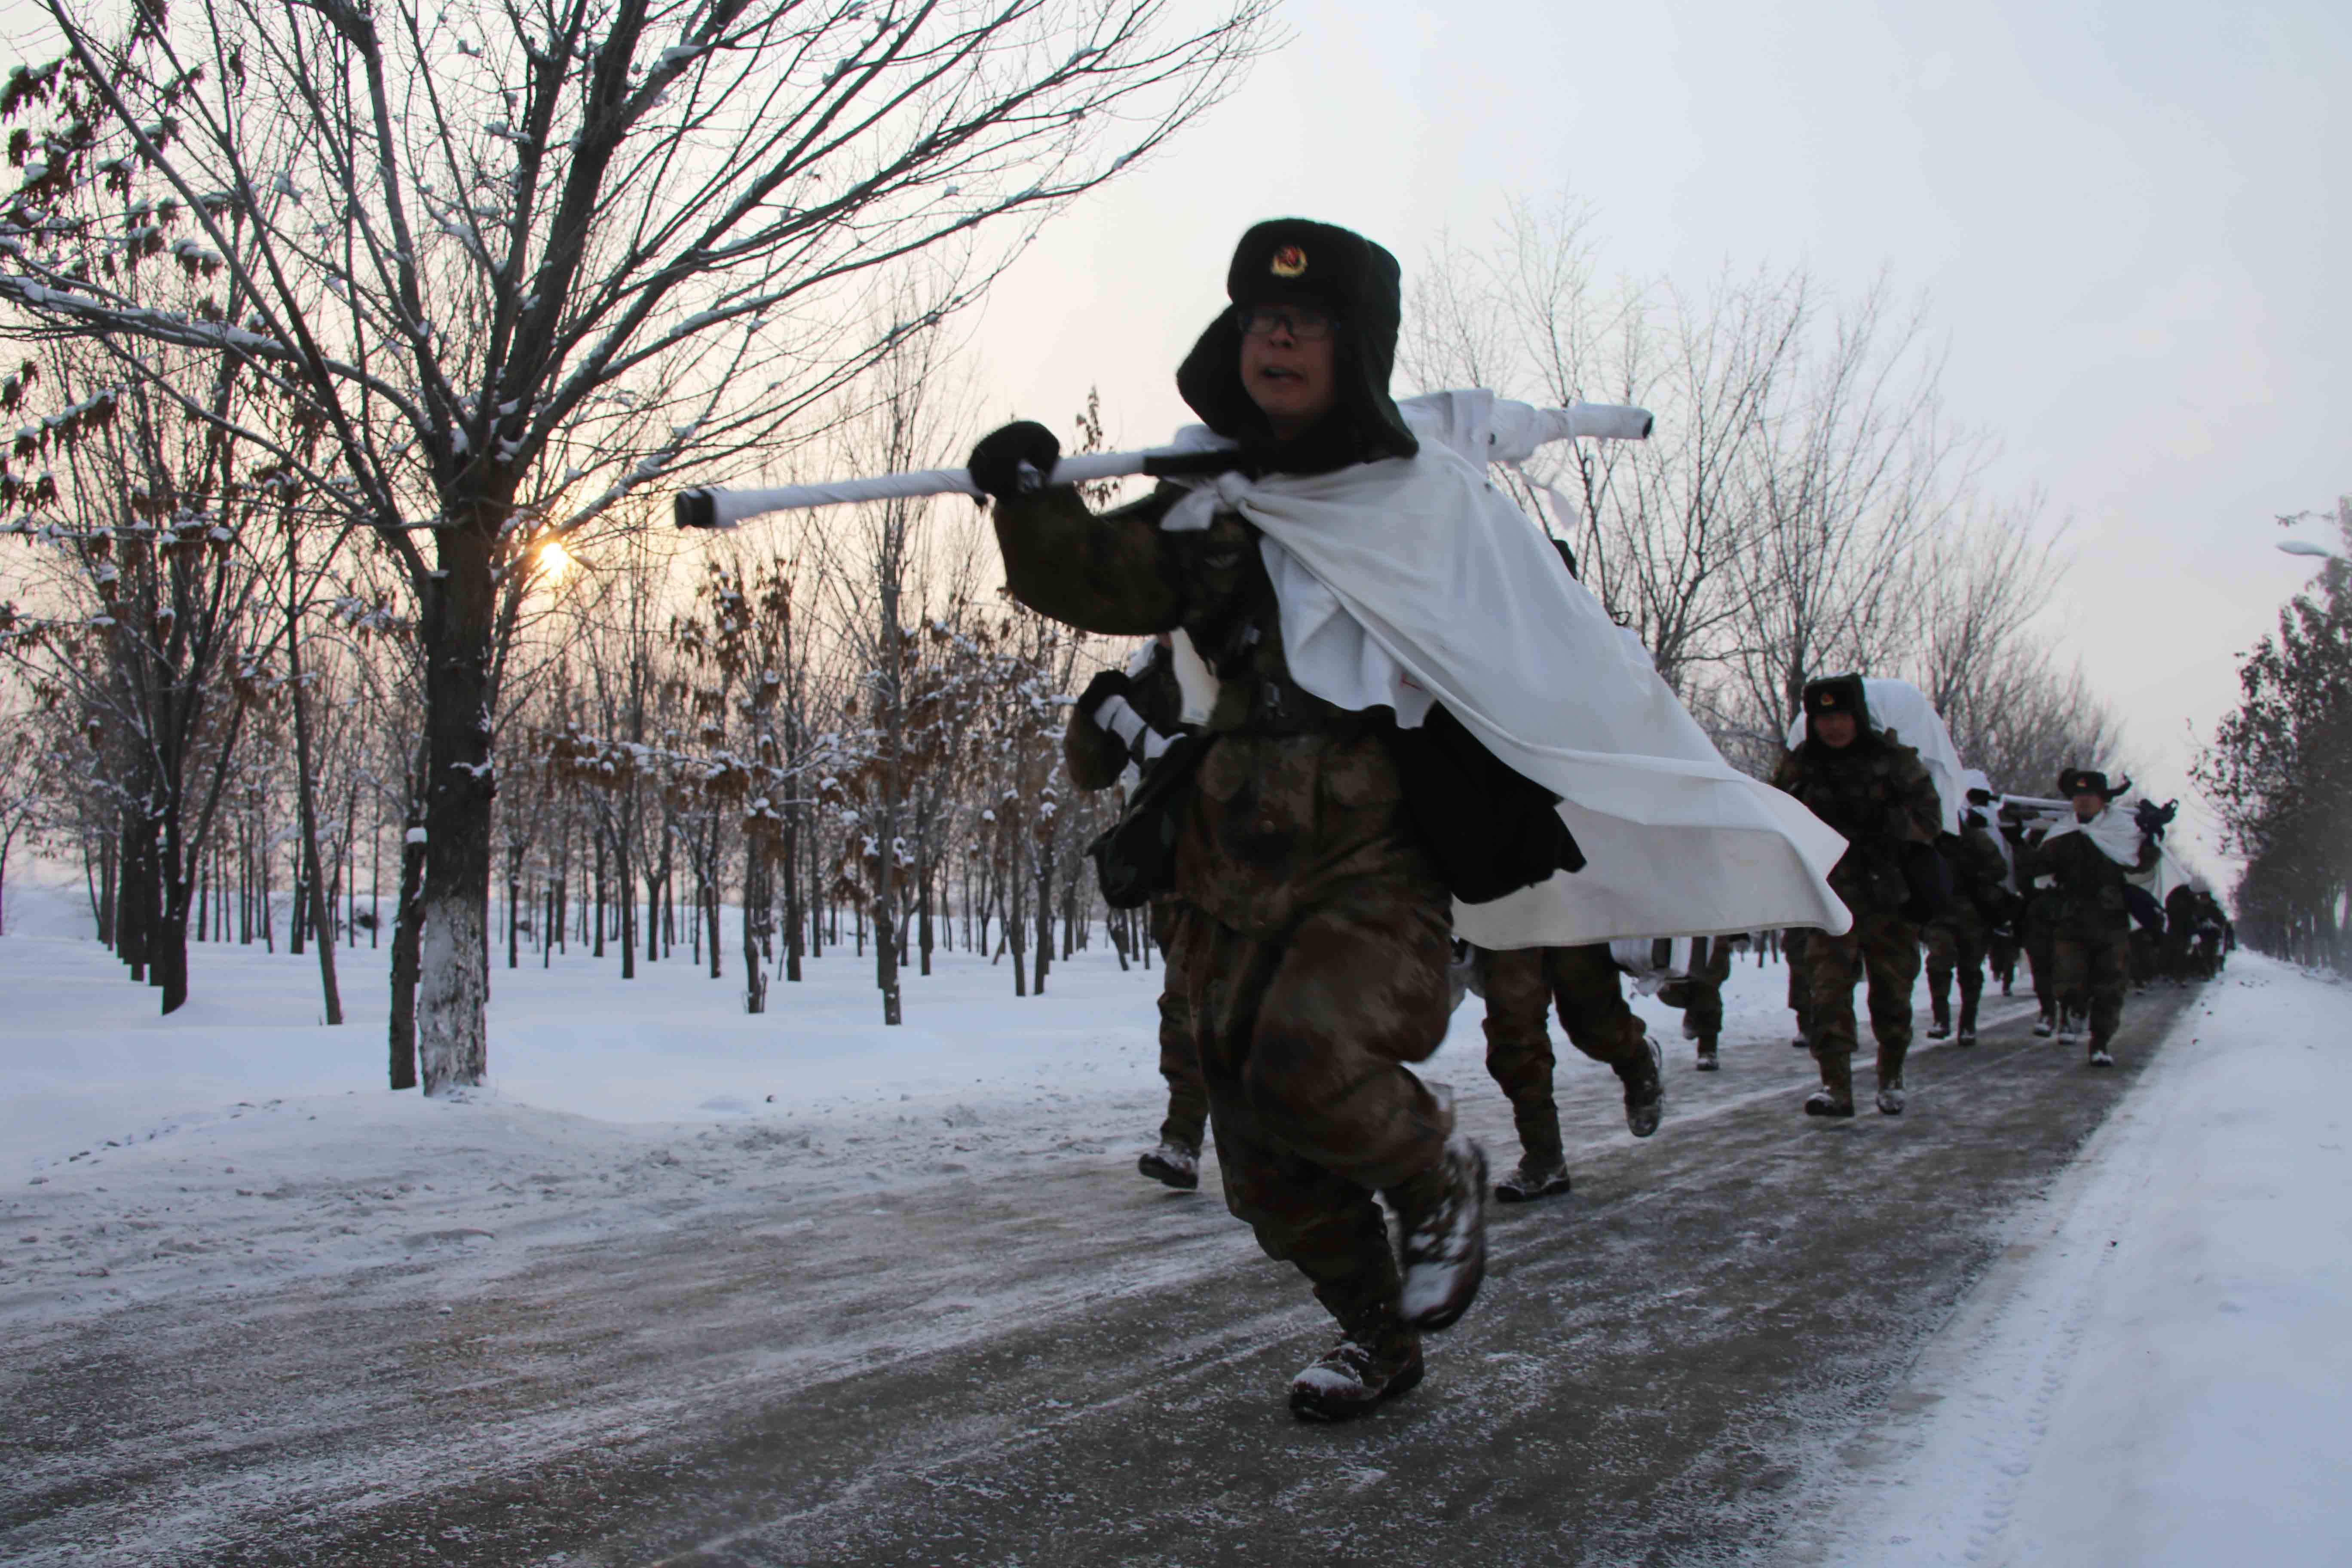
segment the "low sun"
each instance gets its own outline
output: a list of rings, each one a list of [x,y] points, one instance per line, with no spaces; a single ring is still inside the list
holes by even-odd
[[[551,580],[561,579],[569,574],[574,564],[573,559],[561,542],[551,542],[541,546],[539,553],[539,565],[541,574]]]

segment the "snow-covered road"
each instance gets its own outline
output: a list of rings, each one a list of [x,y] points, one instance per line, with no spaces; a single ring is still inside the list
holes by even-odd
[[[2158,1064],[2043,1204],[2022,1214],[2007,1252],[1853,1452],[1859,1461],[1834,1529],[1810,1553],[1814,1561],[1857,1564],[2100,1565],[2344,1564],[2352,1555],[2352,989],[2248,957],[2203,994]]]
[[[909,991],[908,1030],[883,1032],[856,961],[829,957],[760,1021],[680,963],[628,985],[586,964],[499,973],[496,1091],[457,1105],[378,1091],[380,1014],[318,1029],[302,961],[226,952],[194,1016],[158,1022],[102,954],[58,934],[0,942],[1,1055],[16,1092],[1,1132],[0,1373],[0,1558],[39,1563],[1346,1562],[1927,1561],[1913,1547],[2077,1561],[2060,1528],[2105,1529],[2083,1497],[2153,1529],[2132,1488],[2220,1445],[2234,1484],[2287,1487],[2337,1462],[2342,1439],[2302,1426],[2294,1464],[2177,1415],[2203,1408],[2293,1417],[2252,1378],[2225,1390],[2214,1375],[2266,1365],[2321,1407],[2342,1388],[2296,1384],[2287,1356],[2343,1305],[2342,1159],[2296,1142],[2333,1115],[2352,994],[2249,958],[2209,991],[2138,998],[2116,1073],[2026,1037],[2021,1002],[1994,1002],[1984,1047],[1915,1057],[1912,1114],[1828,1128],[1795,1114],[1811,1064],[1787,1047],[1778,968],[1737,973],[1722,1074],[1696,1076],[1663,1008],[1640,1004],[1671,1047],[1667,1125],[1644,1143],[1624,1135],[1612,1077],[1564,1050],[1560,1096],[1579,1187],[1565,1202],[1497,1212],[1490,1288],[1410,1399],[1350,1429],[1301,1429],[1280,1408],[1282,1381],[1322,1343],[1320,1313],[1211,1198],[1172,1195],[1133,1175],[1131,1155],[1158,1116],[1151,1002],[1158,978],[1081,954],[1040,1000],[1013,1001],[1006,972],[952,957]],[[2099,1183],[2119,1182],[2135,1214],[2169,1214],[2159,1241],[2089,1263],[2102,1305],[2060,1292],[2022,1331],[2009,1326],[2063,1230],[2102,1215]],[[1507,1152],[1507,1110],[1481,1068],[1475,999],[1431,1070],[1457,1086],[1472,1129]],[[2078,1383],[2133,1342],[2157,1348],[2175,1372],[2070,1415]],[[2309,1047],[2290,1117],[2239,1058]],[[2146,1094],[2134,1088],[2169,1014],[2193,1009]],[[1966,1431],[1941,1427],[1967,1376],[1991,1382]],[[2305,1228],[2244,1226],[2236,1215],[2309,1199]],[[2180,1283],[2199,1247],[2217,1301],[2200,1314]],[[2306,1543],[2335,1517],[2319,1494],[2299,1527]],[[2044,1437],[2070,1419],[2100,1441]]]

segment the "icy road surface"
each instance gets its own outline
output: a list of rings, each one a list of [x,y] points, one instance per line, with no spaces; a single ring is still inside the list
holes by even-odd
[[[1992,1000],[1983,1046],[1915,1052],[1910,1114],[1826,1126],[1796,1113],[1811,1064],[1788,1046],[1779,968],[1738,971],[1722,1074],[1699,1076],[1663,1008],[1642,1005],[1669,1047],[1668,1121],[1652,1141],[1626,1137],[1611,1075],[1566,1054],[1559,1081],[1578,1190],[1566,1200],[1496,1211],[1488,1289],[1463,1325],[1433,1343],[1428,1383],[1366,1423],[1302,1427],[1281,1405],[1286,1377],[1328,1342],[1321,1312],[1211,1196],[1174,1195],[1133,1174],[1131,1155],[1158,1117],[1150,974],[1123,974],[1099,952],[1057,972],[1045,1001],[1013,1002],[1005,972],[955,960],[910,986],[906,1045],[884,1039],[846,953],[762,1021],[728,1015],[730,987],[664,964],[634,992],[605,974],[499,971],[497,1092],[458,1106],[355,1088],[377,1070],[381,1025],[362,1012],[346,1035],[304,1026],[301,961],[238,956],[236,1003],[175,1026],[139,1021],[140,996],[84,944],[0,942],[0,1006],[46,1031],[37,1047],[12,1030],[9,1068],[50,1102],[58,1140],[19,1093],[0,1151],[8,1206],[1,1260],[0,1560],[30,1563],[1736,1563],[1817,1553],[1896,1461],[1932,1436],[1887,1428],[1974,1286],[2081,1187],[2069,1163],[2133,1088],[2174,1016],[2256,986],[2305,987],[2346,1016],[2345,995],[2248,958],[2214,987],[2136,998],[2115,1073],[2025,1033],[2029,1004]],[[1430,1071],[1463,1091],[1465,1122],[1508,1159],[1508,1111],[1481,1069],[1475,998]],[[110,1148],[79,1130],[132,1111],[152,1119]]]

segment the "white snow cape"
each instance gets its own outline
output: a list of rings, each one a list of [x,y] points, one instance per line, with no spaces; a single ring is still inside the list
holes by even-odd
[[[1681,705],[1641,649],[1566,571],[1549,539],[1486,476],[1484,460],[1515,460],[1539,440],[1513,405],[1483,392],[1449,394],[1402,405],[1423,444],[1421,454],[1311,476],[1216,477],[1171,507],[1163,528],[1205,529],[1216,510],[1230,506],[1260,529],[1291,675],[1307,691],[1348,710],[1392,705],[1402,726],[1417,726],[1437,700],[1506,764],[1562,797],[1559,812],[1588,859],[1586,868],[1487,903],[1454,906],[1455,934],[1486,949],[1580,944],[1629,937],[1713,935],[1788,926],[1847,931],[1852,916],[1825,881],[1845,842],[1790,796],[1731,768]],[[1180,634],[1180,676],[1198,660]]]
[[[2070,834],[2080,834],[2089,838],[2109,859],[2129,870],[2136,866],[2143,837],[2131,813],[2110,804],[2087,822],[2070,816],[2048,831],[2043,840],[2044,846]]]
[[[1899,742],[1916,749],[1936,784],[1943,810],[1945,831],[1958,833],[1967,811],[1968,775],[1946,723],[1924,694],[1911,682],[1892,678],[1864,677],[1865,699],[1873,728],[1893,731]],[[1807,731],[1805,716],[1801,713],[1788,729],[1787,744],[1793,751],[1803,742]]]

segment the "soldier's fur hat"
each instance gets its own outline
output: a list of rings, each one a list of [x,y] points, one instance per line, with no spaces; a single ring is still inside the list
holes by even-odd
[[[2057,794],[2063,799],[2084,794],[2095,795],[2105,800],[2111,801],[2130,790],[2131,784],[2127,779],[2111,787],[2104,773],[2086,769],[2069,769],[2062,771],[2057,782]]]
[[[1856,721],[1858,737],[1869,734],[1871,728],[1866,690],[1863,676],[1855,672],[1817,679],[1807,683],[1802,691],[1802,709],[1808,722],[1809,738],[1812,723],[1822,716],[1834,713],[1851,713]]]
[[[1334,363],[1339,407],[1348,421],[1349,455],[1356,461],[1413,456],[1419,446],[1389,393],[1401,321],[1401,268],[1388,249],[1349,230],[1304,219],[1282,218],[1258,223],[1243,235],[1228,269],[1227,292],[1235,308],[1297,303],[1324,310],[1334,318]],[[1177,372],[1179,394],[1213,432],[1237,440],[1269,434],[1266,422],[1242,382],[1239,369],[1242,333],[1237,310],[1228,310],[1205,331]]]

